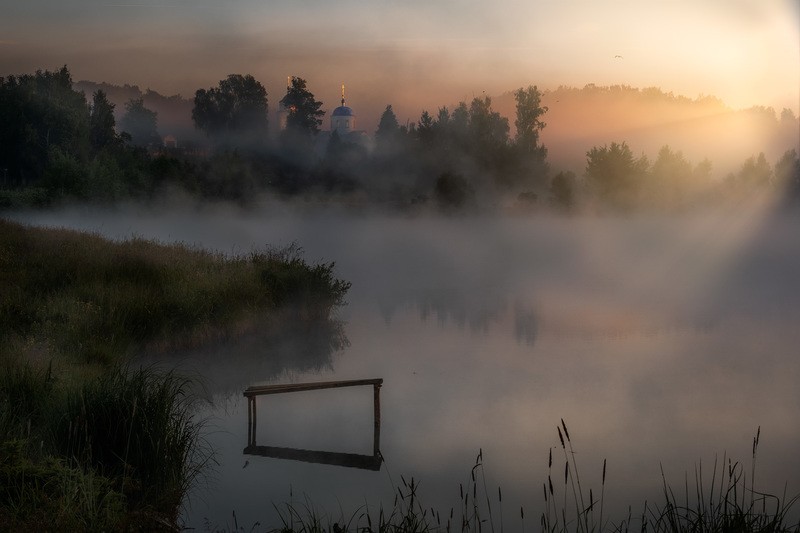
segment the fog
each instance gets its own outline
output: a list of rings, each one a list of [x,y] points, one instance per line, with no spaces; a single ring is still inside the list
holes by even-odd
[[[682,495],[684,474],[700,463],[707,472],[724,453],[750,467],[753,436],[761,428],[756,487],[770,493],[800,493],[800,387],[800,357],[800,247],[798,214],[773,212],[766,203],[752,202],[746,206],[682,215],[484,217],[396,216],[269,203],[247,211],[224,207],[73,209],[12,214],[11,218],[32,224],[66,226],[120,239],[136,236],[187,243],[236,255],[257,247],[298,242],[309,261],[335,261],[337,275],[353,283],[347,304],[316,338],[286,332],[285,338],[262,339],[257,333],[200,351],[158,356],[202,377],[211,403],[204,403],[200,415],[209,417],[207,439],[218,449],[220,464],[190,499],[184,518],[189,526],[232,524],[232,510],[240,525],[278,525],[271,503],[302,500],[303,495],[335,516],[342,505],[346,515],[365,502],[390,504],[400,476],[422,480],[419,496],[445,513],[458,503],[459,483],[467,483],[476,454],[482,448],[490,495],[500,484],[506,510],[525,506],[527,516],[538,517],[549,448],[559,446],[555,427],[563,417],[572,435],[584,488],[598,490],[603,459],[608,459],[607,504],[616,521],[660,495],[660,466]],[[246,407],[240,392],[253,383],[297,382],[383,377],[381,451],[386,461],[380,473],[242,455],[246,439]],[[268,397],[259,400],[259,439],[273,445],[360,453],[371,444],[371,390],[354,390]],[[517,510],[504,519],[516,525]]]

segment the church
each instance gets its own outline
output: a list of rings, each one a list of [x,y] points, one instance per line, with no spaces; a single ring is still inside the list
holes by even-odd
[[[330,131],[338,133],[340,137],[344,137],[354,132],[355,128],[355,115],[352,109],[346,105],[345,98],[345,86],[342,84],[342,90],[341,105],[334,110],[331,115],[331,122]]]
[[[328,131],[321,131],[316,140],[315,145],[315,150],[320,157],[325,154],[332,136],[336,134],[341,142],[356,144],[364,148],[369,148],[370,138],[365,131],[356,129],[356,115],[353,109],[346,105],[345,92],[345,86],[342,84],[340,106],[336,107],[331,113],[330,118],[330,127]]]

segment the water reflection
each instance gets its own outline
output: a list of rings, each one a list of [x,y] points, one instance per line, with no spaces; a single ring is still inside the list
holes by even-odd
[[[434,320],[441,328],[452,324],[461,329],[468,329],[471,333],[482,334],[489,334],[492,328],[505,327],[507,318],[511,316],[513,324],[509,332],[521,343],[531,346],[535,343],[539,328],[537,314],[534,306],[518,297],[511,306],[507,296],[495,296],[472,287],[455,287],[446,289],[441,287],[432,289],[423,289],[390,296],[382,295],[378,300],[379,311],[387,325],[391,325],[393,318],[409,306],[415,307],[422,321]]]
[[[186,372],[199,375],[203,386],[203,395],[210,397],[228,397],[242,390],[253,382],[254,377],[263,382],[305,374],[315,374],[333,370],[334,358],[345,351],[350,344],[343,321],[335,318],[300,320],[290,311],[285,311],[282,315],[254,324],[248,324],[241,333],[228,335],[199,347],[185,347],[168,351],[161,347],[152,348],[137,358],[137,362],[143,364],[154,363],[165,364],[165,359],[173,364],[177,364]]]
[[[273,458],[297,460],[307,462],[379,471],[382,460],[380,449],[380,428],[381,424],[380,391],[383,379],[375,379],[336,381],[308,383],[298,383],[248,387],[243,394],[248,403],[247,415],[248,421],[248,443],[242,452],[246,455],[256,455]],[[339,452],[309,450],[296,448],[257,445],[257,397],[261,396],[294,392],[361,386],[371,385],[373,389],[373,454],[369,455]]]

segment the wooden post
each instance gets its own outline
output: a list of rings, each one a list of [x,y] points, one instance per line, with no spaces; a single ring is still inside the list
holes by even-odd
[[[374,432],[373,455],[377,456],[379,454],[380,446],[380,426],[381,422],[380,407],[380,390],[381,384],[376,382],[373,386],[374,388]]]
[[[252,433],[252,423],[253,419],[252,414],[252,404],[254,401],[254,397],[247,397],[247,403],[248,415],[247,419],[248,429],[248,434],[247,441],[249,446],[253,444]]]
[[[252,445],[255,446],[256,444],[256,437],[257,417],[256,406],[257,408],[256,397],[252,397],[252,409],[253,413],[252,430]]]

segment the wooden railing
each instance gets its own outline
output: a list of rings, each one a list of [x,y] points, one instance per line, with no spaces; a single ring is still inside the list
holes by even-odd
[[[379,470],[381,462],[380,445],[380,426],[381,422],[380,407],[380,388],[383,382],[381,378],[369,379],[270,385],[248,387],[243,394],[248,399],[248,441],[243,453],[250,455],[255,455],[361,468]],[[308,450],[267,446],[257,446],[256,441],[257,419],[257,408],[256,397],[264,395],[337,388],[359,386],[372,385],[374,401],[373,418],[374,425],[373,438],[373,455],[354,454]]]

